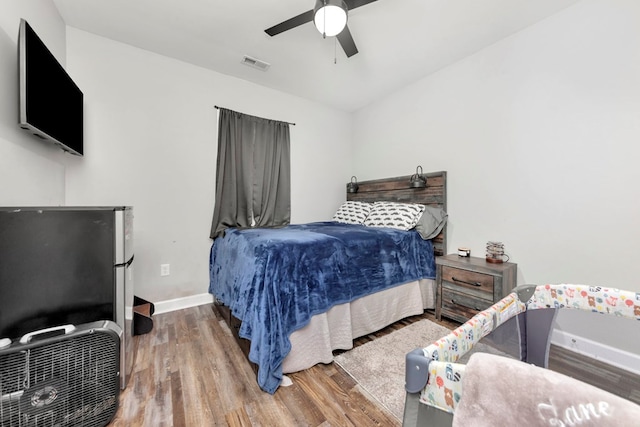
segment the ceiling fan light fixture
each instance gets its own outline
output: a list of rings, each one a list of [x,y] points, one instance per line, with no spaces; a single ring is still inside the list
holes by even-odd
[[[324,36],[335,36],[341,33],[347,24],[348,9],[344,1],[340,0],[317,0],[314,10],[314,24],[320,33]]]

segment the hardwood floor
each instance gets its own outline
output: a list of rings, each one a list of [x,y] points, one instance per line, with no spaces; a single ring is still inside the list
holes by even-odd
[[[261,391],[256,382],[255,375],[215,307],[211,304],[154,316],[154,328],[150,333],[136,337],[138,350],[133,374],[127,387],[121,394],[119,411],[110,425],[115,426],[313,426],[401,426],[400,422],[382,407],[371,401],[353,379],[335,364],[317,365],[307,370],[290,375],[294,385],[279,388],[273,396]],[[612,373],[608,365],[598,366],[600,374],[616,392],[631,400],[640,401],[640,378],[625,376],[623,385],[621,372]],[[591,375],[589,365],[574,354],[568,355],[552,349],[551,356],[554,370],[576,376]],[[373,334],[358,339],[353,345],[357,346],[423,318],[436,321],[432,312],[406,319]],[[452,329],[459,325],[452,321],[437,322]]]

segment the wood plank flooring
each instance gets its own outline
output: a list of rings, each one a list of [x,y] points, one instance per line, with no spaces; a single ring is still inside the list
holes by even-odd
[[[154,316],[154,328],[150,333],[135,337],[138,348],[133,374],[126,389],[121,393],[119,410],[111,426],[301,426],[401,426],[400,422],[382,407],[373,402],[353,379],[335,364],[317,365],[307,370],[290,375],[294,385],[279,388],[274,395],[260,391],[254,374],[214,305],[204,305]],[[608,366],[599,367],[610,388],[627,398],[640,400],[640,378],[627,378],[620,391],[622,373],[611,374]],[[551,359],[555,361],[554,370],[577,376],[590,375],[589,365],[573,353],[569,355],[552,350]],[[424,318],[435,321],[433,313],[428,311],[421,315],[405,319],[378,332],[358,339],[353,345],[357,346]],[[457,323],[447,320],[438,323],[454,329]]]
[[[549,365],[549,369],[563,373],[583,382],[596,385],[602,389],[636,403],[640,405],[640,376],[630,373],[630,372],[594,359],[587,358],[577,353],[561,347],[552,346],[550,354]]]

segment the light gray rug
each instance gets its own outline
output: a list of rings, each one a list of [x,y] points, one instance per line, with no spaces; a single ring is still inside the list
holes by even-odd
[[[350,350],[335,357],[334,360],[348,373],[376,400],[385,407],[398,419],[402,420],[403,416],[405,396],[405,354],[417,348],[423,348],[450,332],[450,330],[446,328],[428,320],[420,320],[401,329]]]

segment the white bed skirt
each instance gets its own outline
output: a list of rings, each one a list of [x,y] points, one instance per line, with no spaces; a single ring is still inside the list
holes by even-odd
[[[424,309],[435,308],[435,281],[430,279],[422,279],[360,298],[352,302],[335,306],[325,313],[313,316],[308,325],[294,332],[290,337],[292,349],[283,362],[283,373],[290,373],[307,369],[319,363],[329,363],[333,361],[333,351],[338,349],[347,350],[352,348],[354,339],[376,331],[404,318],[423,313]]]

